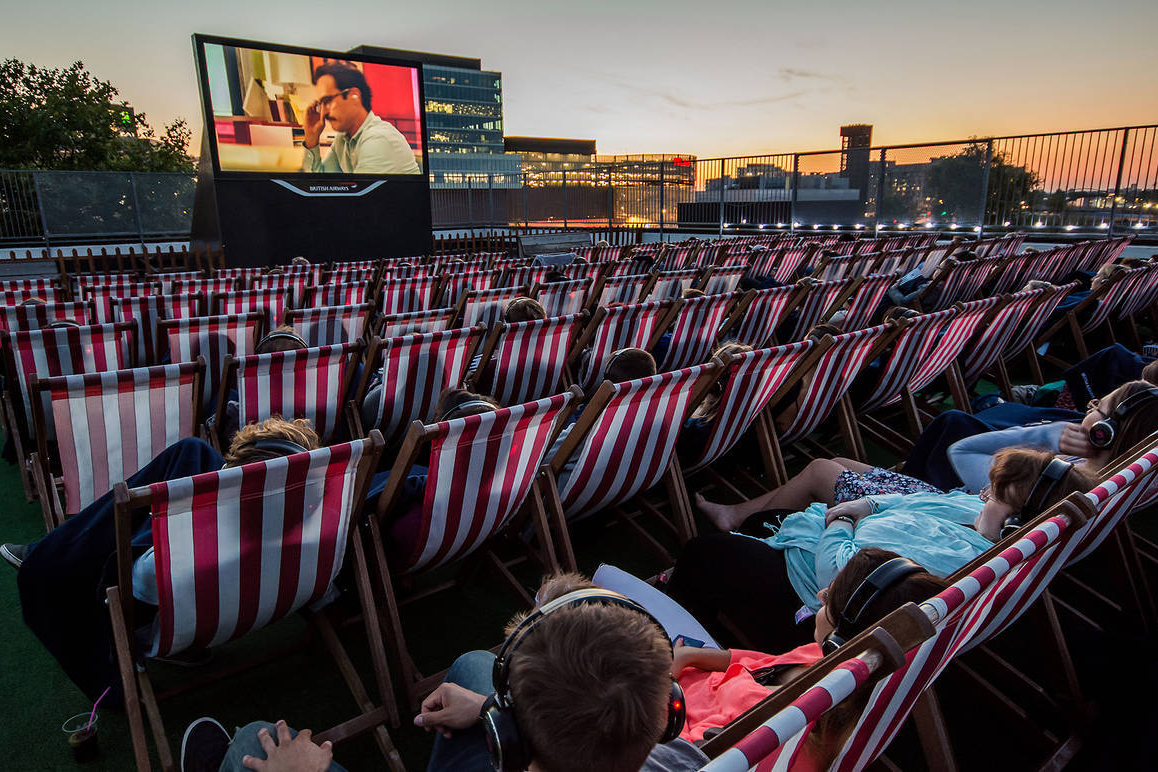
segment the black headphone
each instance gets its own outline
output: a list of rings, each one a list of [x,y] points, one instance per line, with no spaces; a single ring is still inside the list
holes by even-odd
[[[271,437],[266,437],[245,443],[240,447],[260,451],[265,451],[278,456],[283,456],[292,455],[310,451],[298,443],[286,439]]]
[[[302,337],[295,332],[281,331],[273,331],[261,339],[258,343],[254,350],[259,349],[266,344],[279,339],[291,340],[299,344],[304,348],[308,348],[308,346]]]
[[[1058,458],[1053,458],[1035,482],[1021,508],[1006,517],[1000,531],[1000,538],[1005,538],[1018,530],[1024,523],[1025,519],[1034,517],[1044,509],[1044,504],[1060,483],[1073,467],[1073,464]]]
[[[458,404],[448,409],[439,419],[439,423],[457,418],[454,414],[475,407],[485,407],[491,410],[497,410],[496,405],[490,401],[483,399],[471,399]]]
[[[1089,435],[1090,443],[1096,448],[1103,449],[1107,448],[1114,442],[1120,422],[1137,407],[1153,399],[1158,399],[1158,389],[1153,387],[1132,395],[1118,404],[1112,414],[1097,422],[1090,428]]]
[[[841,613],[832,632],[822,641],[822,650],[825,655],[830,654],[859,633],[862,625],[861,619],[867,609],[881,594],[909,576],[924,571],[923,567],[911,560],[900,556],[889,560],[879,566],[870,573],[853,592]]]
[[[484,703],[480,715],[492,764],[496,772],[523,772],[532,761],[530,748],[519,731],[509,684],[510,657],[529,633],[545,618],[559,609],[587,603],[601,603],[620,606],[640,613],[653,622],[662,632],[665,639],[670,641],[666,631],[656,618],[642,606],[620,594],[598,588],[590,588],[573,591],[545,604],[521,621],[502,645],[494,663],[492,679],[495,691]],[[659,743],[666,743],[678,738],[684,726],[686,713],[683,691],[676,680],[672,677],[668,706],[668,720]]]

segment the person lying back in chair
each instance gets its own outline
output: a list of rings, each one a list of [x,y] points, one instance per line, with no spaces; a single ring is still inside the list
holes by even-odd
[[[1,549],[6,560],[18,568],[17,581],[24,621],[76,684],[93,701],[109,686],[114,702],[120,700],[121,684],[109,632],[107,612],[103,600],[103,589],[115,583],[115,508],[111,490],[36,543],[25,545],[5,544]],[[234,467],[318,448],[318,438],[308,421],[301,419],[290,422],[275,416],[259,424],[250,424],[238,431],[224,457],[202,439],[185,438],[170,446],[126,481],[130,488],[178,479],[228,467]],[[151,518],[143,511],[134,512],[132,545],[137,556],[133,568],[133,594],[142,604],[156,606],[156,576],[153,570]]]
[[[680,772],[700,769],[708,758],[678,735],[684,726],[683,696],[672,675],[672,645],[661,625],[645,609],[618,593],[591,587],[583,578],[572,575],[548,581],[540,589],[536,610],[513,621],[498,656],[488,651],[471,651],[457,658],[444,681],[424,702],[414,724],[436,735],[428,772],[471,772],[529,770],[540,772]],[[219,758],[221,772],[312,770],[337,770],[329,743],[315,745],[306,731],[296,736],[281,720],[275,725],[255,723],[240,729],[226,750],[230,738],[221,725],[204,718],[187,728],[183,764],[213,769]],[[217,757],[190,756],[203,747]]]

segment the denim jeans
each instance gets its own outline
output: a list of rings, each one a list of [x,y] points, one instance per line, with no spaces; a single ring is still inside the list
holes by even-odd
[[[265,753],[257,736],[261,729],[266,729],[272,737],[276,738],[276,729],[274,724],[259,721],[251,723],[237,730],[220,767],[221,772],[247,772],[247,768],[242,763],[245,756],[253,756],[259,759],[266,759]],[[330,772],[345,772],[344,768],[336,763],[331,763]],[[297,732],[290,728],[291,735],[296,737]]]

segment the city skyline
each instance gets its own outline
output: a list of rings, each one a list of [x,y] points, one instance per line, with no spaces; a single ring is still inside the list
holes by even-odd
[[[208,0],[196,6],[145,7],[109,0],[95,19],[77,2],[60,2],[12,8],[0,36],[2,54],[46,67],[63,67],[78,59],[98,78],[109,81],[157,128],[182,116],[194,131],[193,152],[200,144],[201,114],[190,36],[194,32],[337,50],[368,44],[480,58],[485,69],[503,72],[505,134],[593,138],[601,154],[688,153],[704,158],[839,147],[838,126],[859,121],[874,124],[874,145],[1151,123],[1158,120],[1158,91],[1150,82],[1158,57],[1149,40],[1158,21],[1158,4],[1127,0],[1096,6],[1071,0],[1001,4],[988,0],[938,10],[907,0],[865,6],[841,1],[818,7],[781,7],[744,0],[722,4],[709,19],[701,5],[680,0],[662,4],[597,0],[581,7],[517,0],[487,5],[445,0],[400,9],[354,0],[332,12],[294,1],[259,8]]]

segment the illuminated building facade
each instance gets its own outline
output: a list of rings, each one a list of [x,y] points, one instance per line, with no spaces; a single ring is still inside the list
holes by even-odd
[[[502,73],[481,69],[481,60],[476,59],[362,45],[351,52],[422,61],[423,71],[429,166],[432,187],[519,187],[520,158],[504,154]]]

